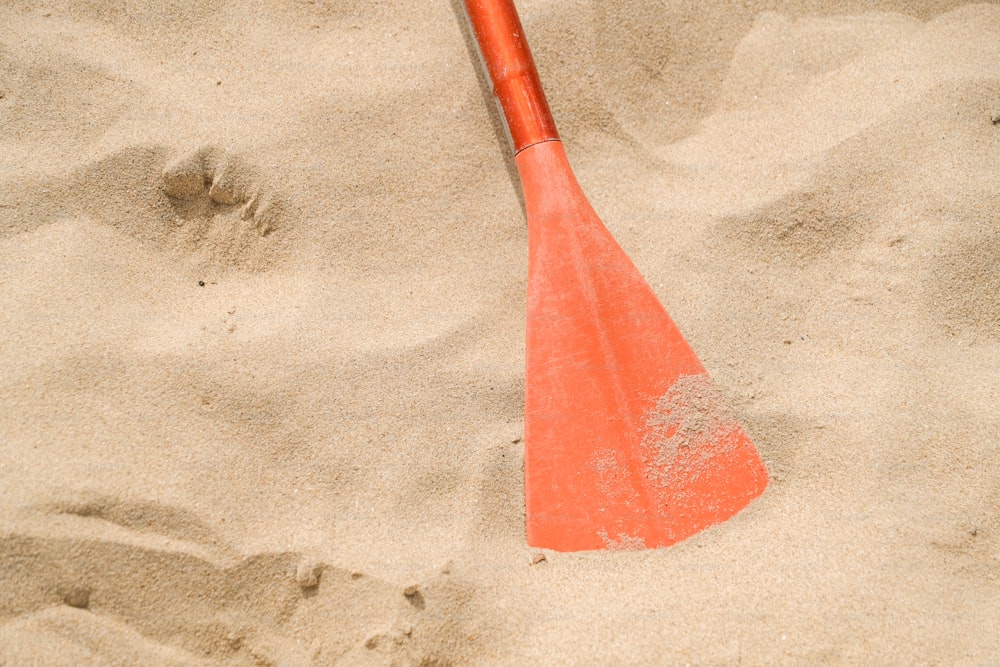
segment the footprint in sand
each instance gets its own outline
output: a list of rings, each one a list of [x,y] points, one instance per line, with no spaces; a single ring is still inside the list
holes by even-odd
[[[251,222],[260,236],[266,236],[277,229],[280,221],[288,214],[288,205],[284,198],[270,187],[258,169],[238,155],[210,146],[205,146],[168,163],[162,174],[162,191],[175,200],[177,209],[182,218],[208,217],[231,208],[240,207],[240,219]]]

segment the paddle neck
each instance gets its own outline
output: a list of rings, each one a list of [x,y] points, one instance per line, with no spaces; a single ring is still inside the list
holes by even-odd
[[[494,94],[499,104],[516,154],[533,145],[547,141],[560,140],[519,18],[512,0],[464,0],[468,17],[478,44],[481,57],[491,80]]]

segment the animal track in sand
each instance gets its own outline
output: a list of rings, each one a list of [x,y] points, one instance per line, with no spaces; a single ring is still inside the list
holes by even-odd
[[[0,180],[0,197],[4,204],[5,225],[0,226],[0,239],[27,232],[66,218],[84,218],[112,228],[157,250],[179,255],[209,268],[231,268],[257,272],[270,266],[284,252],[284,232],[300,214],[276,178],[266,177],[261,168],[242,157],[213,147],[204,147],[168,160],[167,150],[159,146],[137,145],[122,149],[82,165],[65,176],[34,176],[17,180]]]
[[[209,218],[227,211],[229,207],[240,207],[239,215],[241,220],[251,222],[261,237],[266,236],[276,230],[288,210],[287,201],[266,183],[258,169],[239,156],[211,146],[207,146],[181,156],[168,164],[162,173],[163,191],[175,201],[175,209],[184,219]]]

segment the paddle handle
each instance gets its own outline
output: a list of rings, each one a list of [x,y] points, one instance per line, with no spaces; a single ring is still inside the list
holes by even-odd
[[[467,14],[477,42],[481,56],[493,85],[493,92],[498,101],[516,154],[533,144],[560,139],[553,119],[513,0],[465,0]]]

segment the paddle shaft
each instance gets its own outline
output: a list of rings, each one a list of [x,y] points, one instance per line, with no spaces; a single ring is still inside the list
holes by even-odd
[[[512,141],[515,154],[533,145],[546,141],[558,140],[559,136],[553,119],[513,0],[465,0],[467,14],[478,44],[481,56],[489,75]]]

